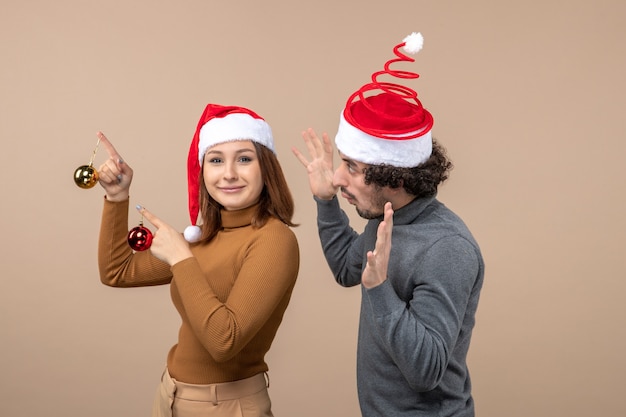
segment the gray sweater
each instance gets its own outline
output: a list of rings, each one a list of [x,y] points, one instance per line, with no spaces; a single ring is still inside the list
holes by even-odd
[[[388,278],[383,284],[368,290],[361,286],[362,294],[357,353],[357,388],[362,415],[366,417],[381,416],[389,417],[410,416],[465,417],[474,415],[470,378],[466,360],[484,273],[484,264],[479,247],[461,219],[435,198],[417,199],[395,212]],[[337,282],[346,287],[358,285],[366,262],[366,252],[374,249],[377,228],[382,218],[369,221],[361,235],[350,227],[347,216],[340,207],[337,198],[327,201],[316,199],[318,211],[318,228],[324,254]]]

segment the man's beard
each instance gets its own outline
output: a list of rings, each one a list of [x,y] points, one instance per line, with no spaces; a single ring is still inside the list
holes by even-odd
[[[357,207],[356,210],[359,216],[363,218],[368,220],[378,218],[383,213],[378,213],[368,210],[362,210]]]
[[[370,196],[370,201],[372,209],[369,210],[361,209],[357,206],[355,207],[358,215],[363,218],[368,220],[377,218],[381,217],[384,213],[384,206],[387,201],[383,196],[381,191],[381,187],[377,186],[373,188],[371,198]]]

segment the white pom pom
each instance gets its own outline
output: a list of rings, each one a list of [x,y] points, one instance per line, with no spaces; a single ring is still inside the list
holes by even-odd
[[[191,243],[198,242],[200,239],[202,234],[201,231],[200,227],[191,225],[185,228],[184,232],[184,236],[185,240]]]
[[[423,36],[419,33],[414,32],[407,36],[403,41],[405,44],[403,48],[406,53],[410,54],[415,54],[422,49],[424,40]]]

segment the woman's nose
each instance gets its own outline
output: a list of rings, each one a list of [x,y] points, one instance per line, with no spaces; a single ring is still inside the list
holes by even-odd
[[[237,170],[235,164],[231,163],[226,163],[224,166],[224,178],[229,179],[236,179],[237,177]]]

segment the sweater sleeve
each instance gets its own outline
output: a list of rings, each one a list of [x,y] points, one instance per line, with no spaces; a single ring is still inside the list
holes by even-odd
[[[363,258],[363,237],[351,228],[348,217],[340,207],[336,196],[331,200],[323,200],[316,198],[318,214],[317,218],[319,237],[326,260],[337,282],[341,285],[347,287],[358,285],[361,281]]]
[[[473,245],[464,238],[457,236],[449,236],[438,241],[427,251],[415,272],[419,279],[419,284],[414,287],[412,299],[407,303],[399,298],[388,280],[379,286],[364,291],[365,309],[386,347],[388,353],[411,386],[417,391],[429,391],[438,385],[445,372],[460,337],[466,337],[462,331],[468,305],[473,294],[480,267],[480,260]]]
[[[105,197],[100,230],[98,249],[98,263],[101,282],[107,286],[118,287],[133,287],[166,284],[172,280],[169,265],[152,256],[149,250],[134,253],[127,242],[128,230],[128,218],[129,200],[118,202],[110,202]]]
[[[225,362],[237,355],[264,326],[277,328],[289,301],[299,269],[299,249],[295,235],[284,223],[274,222],[254,232],[233,286],[226,300],[222,303],[211,285],[211,279],[203,273],[196,257],[185,259],[172,267],[174,277],[173,282],[179,293],[185,311],[195,335],[216,362]]]

